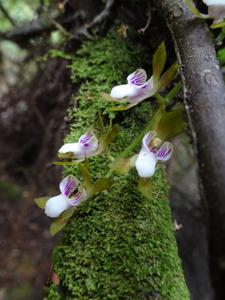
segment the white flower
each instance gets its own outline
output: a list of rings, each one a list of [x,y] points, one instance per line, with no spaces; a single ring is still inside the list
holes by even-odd
[[[173,151],[173,147],[171,143],[167,142],[164,142],[161,147],[159,147],[161,140],[157,138],[156,139],[156,134],[153,130],[145,135],[142,141],[142,148],[135,163],[136,168],[139,176],[144,178],[153,176],[155,172],[156,164],[158,160],[163,161],[167,161],[171,156]]]
[[[147,82],[147,75],[144,69],[137,69],[136,71],[131,74],[127,77],[127,84],[119,85],[112,88],[110,95],[113,98],[120,99],[125,98],[127,99],[123,100],[123,101],[131,103],[137,103],[147,98],[152,96],[155,92],[155,90],[153,87],[153,77],[151,77]]]
[[[98,140],[94,134],[89,132],[87,133],[86,133],[79,138],[78,142],[74,143],[69,143],[65,144],[60,148],[58,152],[62,154],[71,153],[75,156],[75,158],[79,160],[88,157],[94,156],[97,152],[98,148],[99,145]]]
[[[225,19],[225,0],[203,0],[203,1],[207,6],[208,4],[208,13],[210,17],[214,19],[214,22],[220,22],[224,17]]]
[[[73,206],[77,206],[81,201],[83,201],[87,199],[87,192],[85,188],[80,187],[80,182],[74,177],[75,176],[69,175],[62,180],[59,186],[59,187],[61,194],[60,194],[49,199],[48,200],[45,205],[45,213],[48,217],[55,218],[59,216],[62,212]]]

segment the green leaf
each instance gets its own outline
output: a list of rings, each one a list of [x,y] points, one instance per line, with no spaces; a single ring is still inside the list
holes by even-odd
[[[220,63],[221,64],[225,64],[225,48],[220,49],[217,53],[217,56]]]
[[[65,161],[66,162],[60,161],[52,162],[53,165],[66,166],[70,166],[77,165],[84,160],[80,160],[78,161],[67,162]]]
[[[157,112],[155,116],[153,127],[154,128],[152,129],[156,131],[158,136],[163,140],[167,140],[172,138],[182,132],[187,125],[183,118],[184,113],[183,109],[177,109],[170,112],[166,112],[165,108],[163,105]]]
[[[63,159],[70,160],[75,159],[75,157],[73,153],[72,152],[66,153],[59,153],[58,151],[57,155],[59,159]]]
[[[100,128],[99,129],[102,134],[104,131],[104,124],[101,113],[102,112],[98,111],[98,116],[97,121],[96,128]]]
[[[184,0],[184,2],[191,12],[197,17],[202,19],[206,19],[210,17],[209,16],[201,13],[196,7],[193,1],[191,0]]]
[[[126,175],[135,164],[136,158],[137,160],[137,155],[135,155],[130,158],[119,158],[114,161],[110,164],[110,168],[118,174],[121,175]]]
[[[117,136],[119,132],[119,125],[115,124],[117,125],[115,125],[99,138],[99,148],[98,153],[101,153],[106,150],[109,145]]]
[[[142,194],[144,196],[148,199],[150,200],[152,195],[153,188],[151,180],[148,178],[140,178],[138,182],[138,188],[139,190]]]
[[[42,197],[34,199],[34,201],[39,208],[44,209],[45,207],[45,205],[47,201],[50,197],[46,196],[47,197]]]
[[[165,105],[160,105],[157,111],[155,112],[153,122],[152,130],[156,131],[157,132],[158,127],[160,120],[166,112],[165,109]]]
[[[73,215],[75,208],[76,207],[71,207],[62,213],[56,220],[51,223],[50,228],[50,232],[53,237],[56,233],[57,233],[63,229],[68,222],[70,217]]]
[[[102,92],[100,95],[106,100],[115,102],[126,103],[127,101],[126,97],[124,98],[119,98],[121,99],[111,97],[109,94]]]
[[[211,29],[215,29],[225,27],[225,22],[219,22],[221,23],[216,23],[211,25],[210,27]]]
[[[113,182],[112,180],[106,178],[102,178],[98,180],[97,180],[93,187],[92,194],[94,195],[108,189],[112,186]]]
[[[108,109],[108,111],[114,112],[115,111],[125,111],[137,105],[139,102],[134,102],[136,103],[130,103],[129,105],[123,106],[119,106],[113,107]]]
[[[157,89],[158,91],[165,88],[175,77],[177,74],[177,73],[179,66],[178,64],[173,64],[162,76],[156,84],[157,85]]]
[[[164,68],[166,61],[167,54],[166,53],[165,43],[163,42],[162,42],[156,51],[153,56],[153,64],[152,62],[153,68],[153,76],[154,80],[158,80]]]
[[[87,189],[87,190],[91,190],[92,188],[92,181],[90,173],[88,167],[88,165],[82,164],[81,163],[79,167],[80,167],[81,174],[84,180],[84,184]]]

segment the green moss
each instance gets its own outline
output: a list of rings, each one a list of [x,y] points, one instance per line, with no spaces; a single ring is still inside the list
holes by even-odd
[[[62,243],[54,250],[54,268],[62,281],[58,290],[54,285],[50,287],[47,299],[62,299],[67,300],[78,299],[82,300],[119,299],[163,299],[180,300],[189,299],[178,254],[172,227],[170,211],[168,203],[168,189],[163,169],[160,165],[153,179],[154,191],[150,202],[137,191],[137,177],[135,169],[126,176],[122,177],[113,174],[114,183],[111,189],[94,198],[87,201],[78,207],[72,219],[65,228]],[[73,82],[81,84],[79,92],[76,96],[78,107],[77,111],[69,110],[68,114],[71,120],[70,134],[66,138],[67,143],[74,141],[87,130],[95,127],[99,111],[104,117],[104,121],[108,122],[109,118],[114,118],[113,122],[120,123],[120,133],[110,150],[112,154],[122,151],[127,147],[142,130],[153,114],[153,109],[148,101],[128,111],[109,115],[106,109],[112,105],[101,98],[100,93],[109,91],[114,84],[123,83],[125,76],[138,67],[143,59],[143,54],[138,47],[134,48],[129,41],[122,40],[111,32],[107,37],[85,43],[76,56],[71,66]],[[108,163],[102,155],[89,160],[93,178],[103,177],[108,171]],[[77,176],[78,170],[74,167],[68,166],[64,168],[66,174],[72,173]]]

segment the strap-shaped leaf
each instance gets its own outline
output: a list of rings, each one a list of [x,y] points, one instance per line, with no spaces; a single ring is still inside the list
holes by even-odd
[[[220,28],[225,27],[225,22],[219,22],[221,23],[216,23],[211,25],[210,28],[212,29],[216,29]]]
[[[156,85],[157,91],[158,91],[165,88],[175,77],[177,74],[177,73],[179,66],[178,64],[173,64],[162,76],[156,84],[157,86]]]
[[[166,106],[161,106],[157,112],[156,112],[153,125],[153,129],[157,132],[158,137],[163,140],[168,140],[182,132],[187,125],[185,121],[184,120],[184,113],[183,109],[176,109],[170,112],[166,112],[165,107]]]
[[[42,197],[34,199],[34,201],[38,207],[44,209],[45,207],[45,205],[47,201],[50,197],[46,196],[47,197]]]
[[[115,102],[126,103],[127,101],[127,99],[125,98],[119,98],[121,99],[111,97],[109,94],[102,92],[100,95],[106,100]]]
[[[196,17],[200,18],[205,19],[209,18],[209,16],[201,13],[196,7],[193,1],[191,0],[184,0],[184,2],[189,9]]]
[[[157,81],[159,78],[164,68],[166,61],[167,56],[166,51],[165,44],[163,41],[157,49],[153,56],[153,64],[152,62],[153,68],[153,75],[154,81]]]
[[[106,178],[102,178],[98,180],[97,180],[93,187],[92,192],[93,196],[94,195],[108,189],[112,186],[113,182],[112,180]]]
[[[77,165],[81,162],[85,160],[78,160],[76,161],[70,161],[72,162],[68,161],[58,161],[52,162],[53,165],[66,166],[73,166]]]
[[[99,143],[98,154],[103,153],[101,152],[107,151],[109,145],[117,136],[119,132],[119,125],[115,124],[111,129],[109,127],[108,131],[99,138]]]
[[[150,200],[152,195],[153,188],[151,180],[148,178],[140,178],[138,182],[138,188],[139,190],[142,194],[144,196],[148,199]]]
[[[129,158],[119,158],[114,161],[110,164],[110,168],[115,172],[120,175],[125,175],[129,172],[132,167],[134,167],[135,163],[136,160],[138,155],[135,155]]]
[[[124,111],[129,109],[137,105],[139,102],[134,102],[136,103],[130,103],[129,105],[125,106],[119,106],[110,108],[109,111]]]
[[[73,215],[75,208],[76,207],[71,207],[62,213],[56,220],[51,223],[50,228],[50,232],[53,237],[56,233],[57,233],[63,229],[68,222],[70,217]]]
[[[88,192],[92,189],[92,179],[87,165],[83,164],[81,164],[79,165],[81,174],[84,180],[84,186],[87,188]]]

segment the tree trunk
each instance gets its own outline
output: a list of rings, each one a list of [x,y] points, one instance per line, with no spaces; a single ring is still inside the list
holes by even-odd
[[[225,288],[224,288],[225,276],[225,191],[224,187],[225,183],[225,141],[224,137],[225,133],[225,87],[224,82],[216,56],[215,47],[212,37],[206,24],[201,19],[197,19],[188,9],[185,5],[183,0],[157,0],[155,3],[164,16],[173,37],[175,45],[178,60],[181,66],[181,72],[184,89],[184,98],[186,110],[189,119],[189,123],[199,164],[199,168],[202,188],[202,195],[208,208],[209,234],[209,243],[211,272],[216,294],[216,299],[225,299]]]

